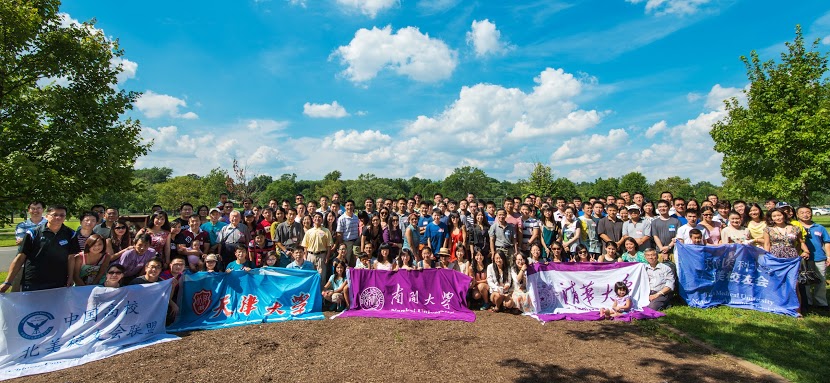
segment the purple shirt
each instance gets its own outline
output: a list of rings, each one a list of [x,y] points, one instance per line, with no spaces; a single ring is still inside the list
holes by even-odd
[[[157,256],[157,252],[153,249],[148,247],[148,249],[142,254],[138,254],[135,249],[128,250],[122,254],[120,258],[116,263],[118,263],[125,267],[124,277],[134,277],[143,274],[146,263],[151,259]]]

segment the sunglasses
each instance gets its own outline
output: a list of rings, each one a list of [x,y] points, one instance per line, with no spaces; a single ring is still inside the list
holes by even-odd
[[[584,251],[578,251],[578,254],[586,254],[589,252],[582,250]]]
[[[128,228],[125,226],[117,226],[113,229],[118,230],[123,230]]]
[[[111,271],[106,274],[111,275],[120,275],[124,273],[120,271],[119,271]]]

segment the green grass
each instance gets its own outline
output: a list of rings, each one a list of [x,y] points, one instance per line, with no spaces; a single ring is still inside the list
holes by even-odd
[[[802,321],[788,316],[732,308],[723,306],[709,309],[698,309],[685,306],[675,306],[665,311],[666,316],[657,320],[676,328],[691,336],[708,343],[718,348],[775,372],[792,381],[799,382],[826,382],[830,371],[830,343],[827,339],[830,335],[830,313],[808,313]],[[676,336],[667,336],[675,340]]]
[[[18,223],[23,221],[19,218],[15,218],[13,224],[0,228],[0,247],[9,247],[16,246],[14,234],[15,227]],[[77,219],[69,219],[65,221],[65,225],[69,227],[76,231],[80,223]]]
[[[814,216],[813,221],[814,219],[814,222],[818,223],[828,228],[830,228],[830,216]]]

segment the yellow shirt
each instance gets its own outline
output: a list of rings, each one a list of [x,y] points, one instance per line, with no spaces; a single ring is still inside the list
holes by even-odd
[[[305,232],[302,242],[302,246],[305,247],[307,252],[312,253],[325,252],[330,248],[333,242],[331,233],[327,228],[321,227],[322,228],[313,227]]]

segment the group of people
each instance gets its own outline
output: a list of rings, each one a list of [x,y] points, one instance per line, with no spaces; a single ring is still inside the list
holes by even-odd
[[[646,265],[650,288],[649,307],[659,310],[665,308],[675,288],[674,247],[678,243],[712,246],[735,243],[762,247],[776,257],[802,257],[807,267],[824,277],[830,250],[830,236],[824,227],[813,222],[811,209],[804,206],[794,209],[786,203],[768,200],[765,207],[742,201],[729,202],[710,194],[705,201],[685,200],[665,191],[657,201],[647,201],[642,193],[623,192],[618,196],[567,199],[531,195],[504,199],[498,208],[495,202],[477,199],[473,193],[458,202],[436,193],[431,201],[422,197],[365,199],[361,211],[353,200],[341,201],[339,193],[307,202],[301,193],[292,201],[271,199],[266,206],[257,206],[250,198],[243,199],[241,210],[223,193],[214,208],[181,203],[174,220],[158,205],[137,230],[112,207],[96,206],[80,216],[80,227],[74,231],[64,225],[67,208],[53,205],[44,211],[44,203],[34,202],[28,206],[29,219],[19,224],[16,231],[20,250],[0,291],[7,291],[22,270],[20,289],[27,291],[67,286],[100,285],[113,287],[134,283],[149,283],[172,278],[178,280],[184,272],[226,272],[264,267],[283,267],[318,271],[325,284],[321,293],[334,310],[348,307],[348,267],[393,271],[446,268],[471,276],[468,302],[486,311],[532,311],[532,304],[527,293],[527,267],[533,263],[566,262],[640,262]],[[822,282],[803,292],[809,305],[827,309],[826,288]],[[628,309],[621,290],[618,303],[602,315],[613,316]]]

